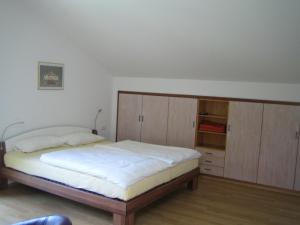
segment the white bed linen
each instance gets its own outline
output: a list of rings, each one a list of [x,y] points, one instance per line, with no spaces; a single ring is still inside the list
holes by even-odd
[[[118,148],[98,146],[93,148],[80,148],[60,151],[43,154],[40,159],[43,162],[55,166],[95,176],[112,182],[123,188],[126,188],[132,184],[149,176],[170,167],[170,165],[162,161],[138,155],[138,154]]]
[[[42,155],[40,159],[43,162],[52,165],[82,173],[86,173],[112,182],[124,188],[125,188],[147,177],[157,173],[174,165],[187,160],[201,157],[198,152],[188,149],[154,145],[147,144],[129,141],[124,141],[108,146],[99,145],[92,148],[80,148],[48,153]]]
[[[199,158],[201,157],[201,153],[192,149],[170,146],[157,145],[140,142],[125,140],[126,141],[122,141],[115,143],[111,144],[110,146],[116,147],[121,149],[125,149],[128,151],[139,154],[139,155],[163,161],[169,164],[175,165],[186,160],[194,159]]]

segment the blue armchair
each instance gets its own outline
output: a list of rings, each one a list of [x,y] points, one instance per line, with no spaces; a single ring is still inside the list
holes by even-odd
[[[13,224],[14,225],[72,225],[71,221],[66,217],[65,216],[57,215],[52,215],[54,216],[49,216],[32,219],[25,221]]]

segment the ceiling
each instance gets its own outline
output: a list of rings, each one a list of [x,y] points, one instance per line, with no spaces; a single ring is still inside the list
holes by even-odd
[[[83,49],[95,57],[103,67],[116,76],[175,78],[212,80],[222,80],[266,82],[300,83],[300,0],[168,0],[27,0],[25,4],[31,10],[37,13]]]

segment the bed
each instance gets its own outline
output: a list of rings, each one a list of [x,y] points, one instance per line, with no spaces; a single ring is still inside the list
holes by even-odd
[[[1,186],[5,186],[8,179],[66,198],[104,210],[108,211],[113,213],[113,225],[133,225],[135,212],[156,200],[186,184],[191,191],[197,189],[199,171],[198,164],[198,159],[190,159],[158,172],[139,181],[125,188],[122,188],[112,182],[93,176],[75,171],[46,164],[40,160],[42,154],[68,151],[71,147],[65,146],[28,153],[17,152],[12,150],[14,143],[22,139],[39,135],[48,134],[63,135],[72,132],[91,132],[89,128],[73,127],[70,126],[66,127],[55,127],[39,129],[25,133],[9,139],[5,143],[1,143],[0,158],[1,177],[0,181]],[[99,142],[86,145],[81,145],[80,148],[98,146],[115,146],[111,142],[104,140]]]

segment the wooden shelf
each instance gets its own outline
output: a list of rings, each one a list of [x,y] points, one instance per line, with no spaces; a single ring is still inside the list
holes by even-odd
[[[203,133],[212,134],[222,135],[226,135],[226,133],[216,132],[206,131],[202,131],[198,130],[199,133]]]
[[[199,117],[210,118],[223,119],[227,120],[227,116],[217,115],[212,114],[204,115],[198,114]]]
[[[205,144],[207,145],[199,145],[194,148],[198,150],[201,148],[203,149],[204,148],[215,150],[221,151],[225,151],[225,146],[213,145]]]

